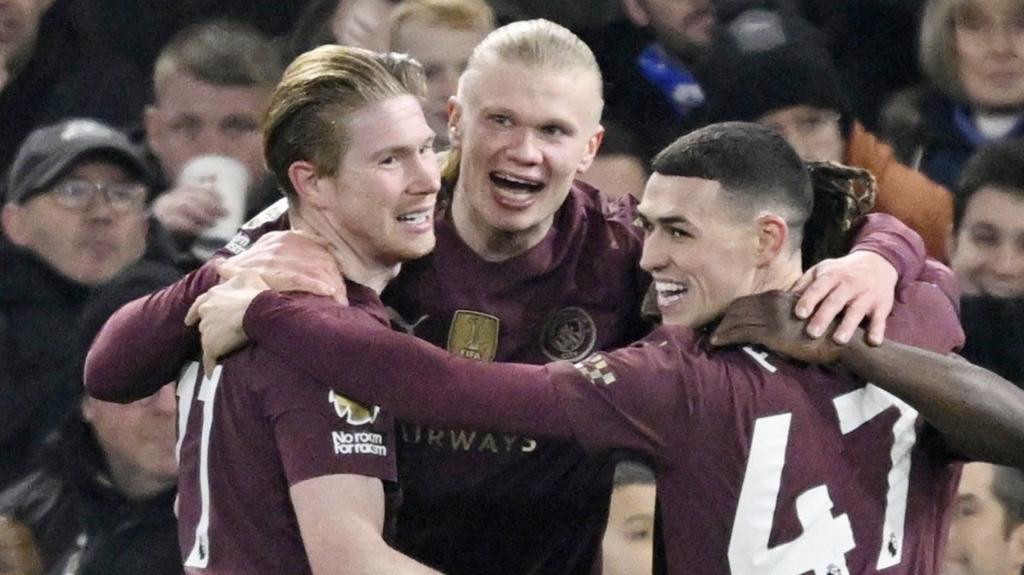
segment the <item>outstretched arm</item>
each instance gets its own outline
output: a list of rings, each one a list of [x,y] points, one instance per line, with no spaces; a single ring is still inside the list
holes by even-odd
[[[827,338],[812,339],[805,334],[803,323],[793,313],[794,295],[777,292],[769,292],[740,299],[733,303],[712,337],[713,345],[731,345],[741,343],[757,343],[799,360],[817,363],[840,362],[857,375],[901,398],[920,412],[930,424],[943,434],[950,447],[962,455],[1014,466],[1024,466],[1024,392],[1006,380],[955,355],[945,355],[888,340],[879,347],[869,346],[860,331],[847,346],[838,346]]]

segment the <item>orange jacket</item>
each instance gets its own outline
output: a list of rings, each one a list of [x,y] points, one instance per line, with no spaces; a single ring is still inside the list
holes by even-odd
[[[895,216],[922,236],[929,255],[943,262],[949,262],[946,250],[946,236],[952,225],[953,201],[951,193],[944,187],[931,181],[925,175],[898,162],[891,147],[866,130],[858,121],[853,123],[847,141],[845,163],[851,166],[866,169],[876,176],[878,191],[874,210]]]

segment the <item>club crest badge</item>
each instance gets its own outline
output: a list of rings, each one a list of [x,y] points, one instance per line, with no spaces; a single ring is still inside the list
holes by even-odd
[[[332,404],[337,415],[351,425],[362,425],[374,422],[379,414],[379,407],[375,406],[368,408],[354,401],[331,390],[329,393],[328,401]]]
[[[541,348],[545,355],[553,360],[578,361],[588,356],[593,350],[596,340],[596,329],[593,319],[584,309],[577,307],[568,307],[560,310],[550,317],[545,324],[541,334]]]
[[[496,355],[499,333],[500,320],[496,317],[491,315],[473,311],[457,310],[454,315],[449,332],[447,344],[447,350],[451,353],[465,357],[482,361],[493,361]]]

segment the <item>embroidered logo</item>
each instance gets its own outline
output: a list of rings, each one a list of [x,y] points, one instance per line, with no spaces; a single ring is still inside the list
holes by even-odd
[[[497,317],[479,312],[463,310],[457,310],[454,315],[449,332],[447,344],[447,351],[464,357],[484,361],[493,361],[496,355],[499,333],[500,322]]]
[[[596,329],[593,319],[584,309],[577,307],[569,307],[560,310],[550,317],[545,324],[541,334],[541,348],[545,355],[553,360],[577,361],[586,357],[593,351],[596,340]]]

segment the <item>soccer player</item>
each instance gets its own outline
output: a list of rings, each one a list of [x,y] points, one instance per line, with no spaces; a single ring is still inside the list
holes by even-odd
[[[802,276],[801,239],[812,201],[810,181],[798,156],[781,138],[760,125],[732,123],[712,126],[683,137],[659,155],[639,209],[645,232],[642,266],[652,274],[665,324],[634,347],[547,366],[497,365],[467,361],[400,334],[359,334],[345,328],[346,313],[324,297],[318,310],[289,303],[296,296],[249,288],[235,293],[231,281],[208,292],[198,300],[200,313],[221,294],[235,306],[254,297],[244,317],[244,332],[286,361],[300,365],[329,388],[393,408],[398,417],[433,425],[460,425],[574,441],[594,452],[622,448],[640,451],[657,469],[661,535],[668,573],[718,574],[767,573],[935,573],[958,471],[954,453],[978,454],[1022,461],[1018,448],[1024,435],[1024,393],[992,375],[974,385],[968,380],[983,370],[889,341],[874,351],[858,336],[842,354],[849,371],[811,365],[748,346],[710,351],[706,328],[738,297],[791,287]],[[888,329],[892,338],[945,353],[962,343],[950,271],[937,265],[928,268],[925,281],[904,283]],[[959,430],[961,418],[985,417],[986,433]],[[931,425],[924,423],[915,408],[868,380],[897,392],[923,409]],[[761,329],[758,339],[769,343],[783,336],[785,329]],[[832,360],[834,351],[798,356],[802,359]],[[386,349],[387,363],[373,356]]]
[[[179,458],[179,537],[187,573],[434,573],[388,546],[382,537],[386,505],[385,485],[396,481],[393,419],[387,412],[355,403],[319,385],[254,345],[225,361],[207,378],[195,362],[186,363],[178,383]],[[423,256],[434,247],[432,216],[440,175],[432,147],[433,136],[421,109],[423,78],[419,66],[407,58],[330,45],[305,54],[292,63],[272,96],[263,127],[266,159],[288,198],[292,228],[318,234],[348,275],[347,298],[355,317],[348,327],[361,331],[388,331],[387,313],[377,296],[405,260]]]
[[[588,167],[601,142],[601,74],[590,50],[570,31],[547,21],[516,22],[492,32],[475,50],[452,103],[449,128],[454,148],[445,169],[445,209],[436,218],[437,249],[430,256],[407,264],[381,297],[394,311],[394,323],[406,331],[457,354],[485,361],[547,362],[554,359],[581,360],[594,351],[624,346],[646,332],[638,311],[651,279],[638,268],[642,233],[633,224],[636,204],[629,199],[609,206],[594,189],[574,179]],[[471,428],[398,423],[397,437],[404,504],[398,519],[397,548],[454,575],[493,571],[497,565],[510,574],[590,574],[599,554],[615,462],[607,456],[589,457],[575,444]],[[87,367],[86,381],[91,392],[113,400],[143,379],[157,379],[177,369],[183,348],[196,337],[182,322],[195,297],[216,283],[211,265],[190,281],[122,309],[100,335]],[[846,262],[831,262],[809,274],[818,280],[805,292],[811,304],[823,301],[814,320],[823,326],[850,301],[839,336],[847,338],[865,314],[872,316],[872,331],[882,331],[897,274],[885,260],[893,261],[903,277],[915,278],[922,264],[923,244],[886,225],[869,222],[867,235]],[[343,287],[330,283],[331,262],[298,235],[270,235],[230,261],[236,267],[287,266],[285,259],[315,275],[309,287],[322,293]],[[272,211],[257,219],[230,249],[242,253],[260,233],[288,227]],[[277,288],[289,278],[272,270],[266,273]]]

